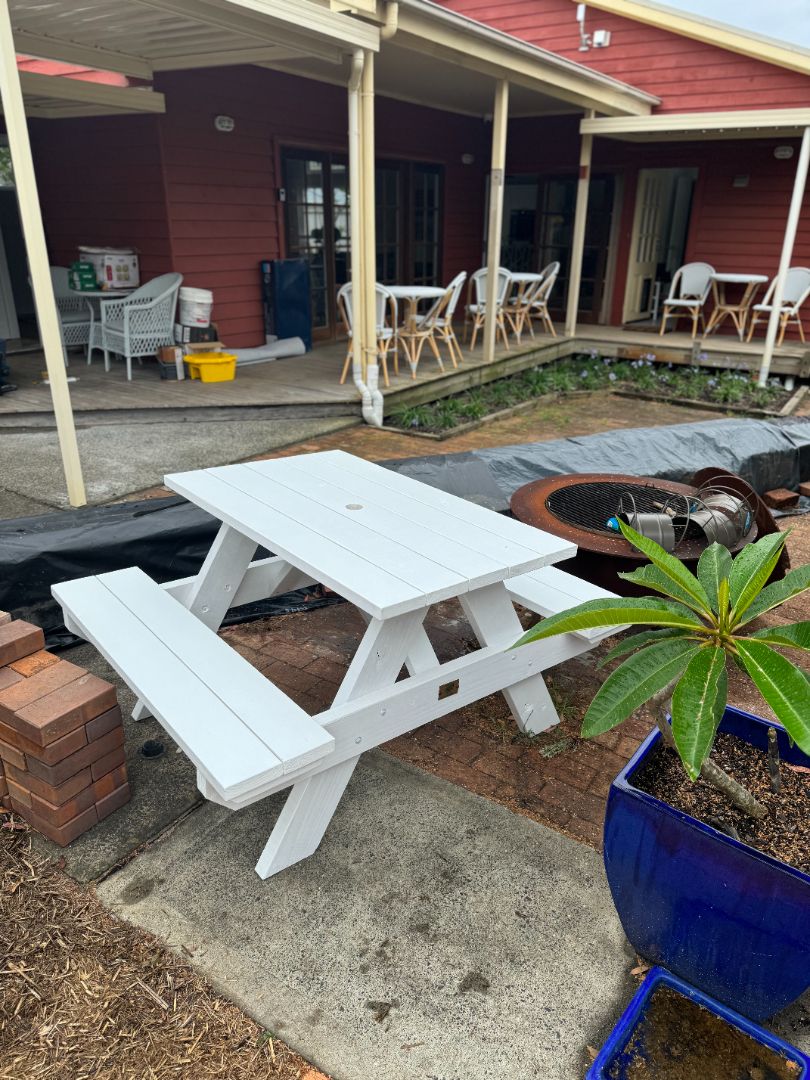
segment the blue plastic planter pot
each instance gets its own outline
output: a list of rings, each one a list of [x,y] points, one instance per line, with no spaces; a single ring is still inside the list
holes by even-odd
[[[757,1020],[765,1019],[798,998],[810,985],[810,877],[633,787],[632,776],[661,738],[657,730],[650,735],[610,787],[604,831],[604,862],[613,900],[628,939],[639,954],[673,972],[744,1015]],[[728,707],[719,728],[765,750],[769,724],[756,716]],[[810,766],[810,759],[795,747],[791,748],[784,732],[779,728],[779,749],[785,762]]]
[[[697,1003],[774,1052],[780,1054],[797,1065],[796,1080],[806,1080],[810,1075],[810,1060],[793,1046],[743,1017],[659,967],[655,967],[650,971],[611,1033],[608,1039],[586,1075],[586,1080],[607,1080],[609,1072],[613,1069],[613,1075],[623,1079],[629,1061],[624,1052],[630,1041],[636,1027],[641,1023],[651,998],[656,989],[666,986]]]

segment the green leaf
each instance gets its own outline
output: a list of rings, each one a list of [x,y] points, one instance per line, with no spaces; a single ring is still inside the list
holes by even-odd
[[[630,652],[634,652],[643,646],[665,638],[682,637],[690,632],[679,628],[665,628],[656,630],[639,632],[622,641],[612,648],[596,666],[600,669],[613,660]]]
[[[720,613],[719,591],[721,581],[727,579],[734,563],[728,549],[717,543],[713,543],[703,551],[698,562],[697,571],[697,576],[708,596],[713,610],[718,614]]]
[[[710,750],[725,707],[727,695],[727,677],[725,665],[725,652],[720,646],[701,649],[690,661],[673,694],[672,709],[672,731],[679,754],[688,774],[693,781],[697,779],[702,765]]]
[[[664,688],[684,670],[692,657],[699,651],[700,646],[688,639],[665,640],[649,646],[630,657],[615,671],[610,674],[593,699],[584,717],[582,732],[583,737],[592,737],[610,729],[623,721],[654,694]]]
[[[766,628],[752,633],[746,640],[757,639],[771,645],[801,649],[810,652],[810,621],[804,621],[798,623]]]
[[[681,561],[664,550],[659,544],[643,536],[621,521],[619,523],[622,533],[629,542],[648,557],[652,563],[673,582],[685,590],[704,611],[711,611],[710,601],[703,586]]]
[[[765,643],[749,640],[737,640],[736,644],[749,675],[780,722],[798,746],[806,753],[810,753],[810,679],[786,658]]]
[[[766,536],[743,549],[735,558],[729,578],[730,600],[732,607],[732,624],[736,625],[742,615],[751,605],[765,585],[778,561],[787,536],[785,532]]]
[[[544,619],[525,633],[516,643],[515,647],[558,634],[599,627],[635,625],[656,625],[682,628],[706,632],[706,628],[690,610],[675,602],[650,598],[619,598],[611,599],[605,598],[586,602]]]
[[[700,614],[708,614],[708,609],[697,602],[687,590],[676,583],[656,566],[649,564],[630,572],[620,572],[618,576],[623,579],[659,592],[686,605]]]
[[[810,588],[810,563],[791,571],[782,579],[766,586],[747,610],[744,618],[737,625],[745,625],[767,611],[779,606],[786,601]]]

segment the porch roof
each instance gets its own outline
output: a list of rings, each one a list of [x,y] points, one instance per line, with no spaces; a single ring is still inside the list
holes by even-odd
[[[31,117],[50,119],[140,113],[165,113],[165,102],[164,95],[146,88],[131,88],[87,81],[69,77],[20,70],[20,82],[25,101],[26,114]]]
[[[252,63],[290,55],[311,54],[336,63],[347,48],[379,49],[379,30],[373,25],[330,10],[311,0],[129,0],[125,5],[118,0],[37,0],[8,0],[16,50],[22,52],[114,71],[149,80],[155,70],[183,66],[189,56],[194,56],[206,67],[206,56],[233,64]]]
[[[786,108],[782,109],[767,109],[659,114],[654,116],[585,118],[579,123],[582,135],[594,135],[630,141],[683,141],[755,138],[782,136],[800,136],[805,128],[810,127],[810,108]]]

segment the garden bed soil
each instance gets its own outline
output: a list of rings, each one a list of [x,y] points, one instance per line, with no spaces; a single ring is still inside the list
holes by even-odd
[[[766,753],[731,734],[719,733],[711,756],[714,761],[747,789],[766,807],[767,815],[762,821],[754,819],[733,807],[725,797],[704,780],[690,781],[674,751],[660,743],[631,778],[632,785],[671,806],[723,831],[733,825],[742,842],[805,873],[810,873],[810,830],[806,827],[810,817],[810,773],[782,762],[781,769],[782,788],[778,794],[771,791]]]
[[[705,399],[682,397],[664,393],[647,392],[626,388],[613,391],[618,395],[633,399],[667,402],[681,407],[702,408],[725,414],[738,414],[763,418],[789,416],[794,413],[810,388],[803,386],[788,396],[781,408],[764,409],[720,403]]]
[[[607,1074],[609,1080],[797,1080],[799,1065],[755,1041],[752,1037],[727,1023],[702,1006],[666,986],[660,986],[653,992],[643,1016],[622,1054],[623,1061],[612,1064]]]

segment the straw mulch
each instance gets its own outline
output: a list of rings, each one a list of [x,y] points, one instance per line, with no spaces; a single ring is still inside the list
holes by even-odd
[[[324,1076],[211,989],[185,962],[153,937],[112,917],[91,891],[78,886],[54,864],[32,852],[27,827],[7,813],[0,813],[0,1080],[168,1080],[175,1077],[185,1080],[327,1080]]]

